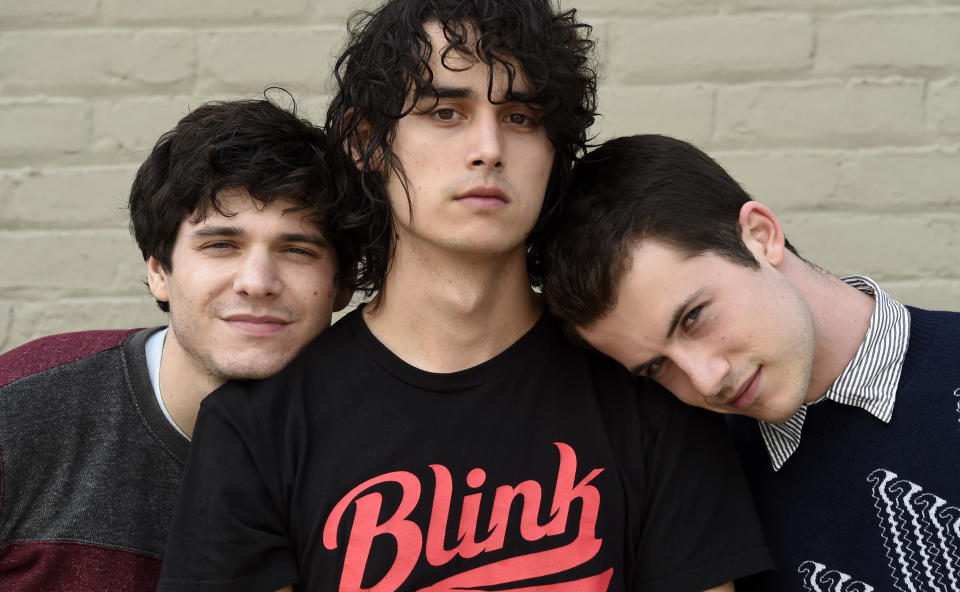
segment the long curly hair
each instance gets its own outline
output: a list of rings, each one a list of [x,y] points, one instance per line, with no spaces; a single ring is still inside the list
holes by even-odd
[[[453,52],[472,55],[488,67],[492,85],[494,67],[506,70],[509,85],[504,100],[534,105],[543,115],[543,125],[556,152],[541,215],[527,239],[527,264],[532,286],[541,285],[540,253],[545,234],[557,215],[574,161],[584,153],[588,139],[587,131],[596,117],[597,76],[592,58],[594,44],[591,26],[576,21],[576,10],[557,10],[550,0],[390,0],[375,11],[356,11],[348,22],[349,38],[333,70],[339,88],[329,107],[326,122],[330,143],[329,156],[338,191],[337,224],[354,235],[361,258],[355,288],[371,294],[382,288],[393,254],[394,229],[386,188],[389,177],[395,173],[406,191],[406,178],[401,163],[391,148],[398,120],[408,114],[422,97],[436,96],[429,62],[434,50],[424,24],[432,22],[440,24],[448,46],[438,49],[441,63]],[[522,74],[531,91],[514,94],[513,83]]]

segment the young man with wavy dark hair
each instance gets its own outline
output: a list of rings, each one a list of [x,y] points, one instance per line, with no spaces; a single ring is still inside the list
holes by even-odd
[[[145,259],[149,289],[170,318],[169,326],[141,330],[76,332],[39,339],[0,356],[0,589],[6,592],[46,591],[148,592],[156,589],[164,544],[201,399],[227,379],[259,379],[274,373],[331,323],[331,311],[345,305],[351,290],[336,278],[338,270],[353,270],[349,248],[336,249],[338,242],[326,225],[332,194],[325,159],[325,132],[265,99],[204,104],[183,118],[173,130],[162,136],[136,175],[129,199],[131,229]]]
[[[960,314],[902,306],[866,276],[835,277],[798,256],[770,208],[752,199],[718,163],[690,144],[664,136],[648,135],[610,140],[579,162],[571,189],[571,205],[547,250],[544,292],[551,309],[584,340],[636,373],[661,383],[687,404],[728,415],[779,570],[737,582],[737,589],[776,592],[818,590],[954,590],[960,562],[956,552],[960,534]]]
[[[294,584],[304,590],[705,590],[765,567],[769,559],[720,419],[680,405],[656,388],[638,395],[635,382],[612,362],[570,346],[530,285],[537,282],[540,246],[594,116],[595,84],[588,27],[544,0],[395,0],[354,19],[350,39],[336,69],[340,87],[327,115],[339,183],[338,224],[355,233],[362,257],[359,286],[376,293],[372,302],[342,319],[282,373],[261,383],[229,385],[205,400],[168,549],[161,590],[271,590]]]

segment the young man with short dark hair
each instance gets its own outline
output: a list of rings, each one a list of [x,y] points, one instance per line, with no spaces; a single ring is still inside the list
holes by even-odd
[[[956,551],[960,538],[960,430],[960,314],[904,307],[866,277],[837,278],[798,256],[771,210],[752,199],[717,163],[691,145],[671,138],[649,135],[610,140],[579,163],[572,184],[570,206],[547,251],[544,292],[550,307],[578,336],[635,373],[656,380],[689,405],[728,414],[779,570],[737,584],[737,590],[955,590],[960,564]]]
[[[615,364],[567,344],[533,289],[544,226],[554,211],[594,113],[595,76],[589,68],[590,39],[572,11],[560,12],[544,0],[395,0],[358,19],[337,71],[340,87],[327,115],[339,166],[342,222],[355,230],[362,254],[361,286],[376,292],[374,301],[344,318],[280,374],[261,383],[229,384],[204,402],[168,549],[161,590],[271,590],[296,583],[306,590],[705,590],[769,565],[744,485],[720,419],[682,406],[656,388],[637,396],[636,383]]]
[[[322,130],[265,100],[208,103],[193,111],[159,141],[136,175],[129,199],[132,231],[145,258],[149,288],[162,309],[170,313],[169,326],[142,330],[77,332],[39,339],[0,356],[0,587],[6,592],[49,591],[148,592],[156,589],[164,543],[201,398],[226,380],[262,378],[274,373],[330,324],[332,310],[345,306],[351,292],[336,276],[339,269],[353,270],[347,247],[338,251],[325,223],[332,200],[325,161],[326,137]]]

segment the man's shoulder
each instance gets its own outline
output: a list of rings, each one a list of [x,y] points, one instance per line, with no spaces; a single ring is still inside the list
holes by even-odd
[[[908,359],[917,357],[919,352],[925,354],[931,351],[948,350],[953,354],[960,354],[960,312],[928,310],[911,306],[907,306],[910,316],[910,345],[907,355]]]
[[[930,317],[939,320],[945,320],[949,322],[956,322],[960,321],[960,311],[926,309],[907,304],[905,306],[912,316],[921,315]]]
[[[67,365],[122,345],[125,340],[140,330],[138,329],[124,329],[122,330],[96,330],[72,332],[43,337],[29,342],[0,355],[0,387],[47,370]]]

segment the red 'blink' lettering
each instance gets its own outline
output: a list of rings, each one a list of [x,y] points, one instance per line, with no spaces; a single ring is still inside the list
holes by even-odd
[[[360,590],[372,592],[391,592],[400,588],[414,569],[422,550],[428,563],[434,566],[446,564],[456,556],[470,558],[504,547],[511,506],[516,499],[522,498],[519,535],[528,542],[567,532],[570,507],[574,500],[582,500],[576,539],[567,545],[486,564],[447,578],[430,588],[440,591],[503,584],[545,575],[557,574],[589,561],[599,551],[602,541],[596,538],[596,526],[601,494],[590,482],[602,472],[602,468],[595,469],[576,483],[577,455],[569,445],[557,441],[560,460],[549,523],[542,525],[537,522],[543,494],[540,484],[534,481],[524,481],[515,486],[503,485],[496,488],[487,538],[478,542],[476,537],[482,492],[464,495],[456,545],[446,549],[444,540],[451,509],[453,485],[450,470],[440,464],[430,465],[435,477],[435,488],[425,542],[419,526],[407,518],[420,501],[421,485],[415,474],[403,471],[393,472],[367,480],[353,489],[337,503],[324,526],[323,545],[330,550],[337,548],[337,535],[343,515],[350,504],[355,504],[356,512],[346,544],[340,590]],[[389,536],[395,540],[398,551],[388,572],[370,588],[361,587],[371,548],[376,536]],[[395,513],[381,523],[382,494],[368,489],[383,483],[398,483],[402,490],[402,500]],[[612,574],[612,569],[596,576],[557,585],[556,590],[605,590]],[[466,483],[471,489],[479,489],[486,481],[486,472],[477,467],[468,473]]]

